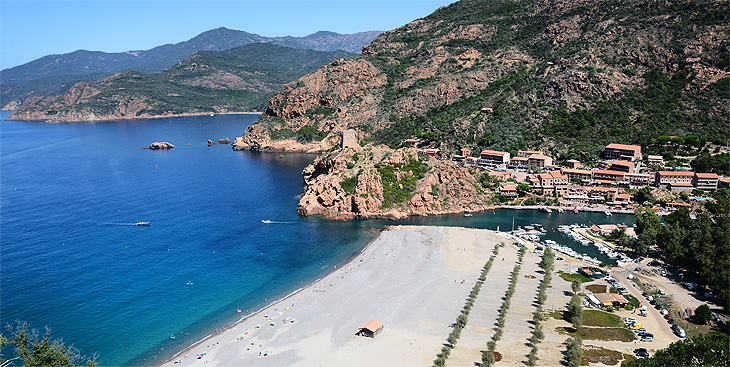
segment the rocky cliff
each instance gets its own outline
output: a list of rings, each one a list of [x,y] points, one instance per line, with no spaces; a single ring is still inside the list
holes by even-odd
[[[375,218],[398,219],[415,215],[433,215],[486,210],[490,208],[492,194],[481,187],[478,178],[479,173],[449,161],[440,161],[418,153],[412,148],[391,149],[383,145],[377,146],[368,145],[362,148],[347,148],[320,156],[310,165],[304,169],[304,192],[299,204],[298,212],[303,215],[323,215],[332,219],[360,219]]]
[[[556,0],[528,1],[506,0],[461,0],[400,28],[384,33],[363,49],[362,56],[330,64],[283,87],[271,99],[265,112],[241,139],[243,149],[321,151],[332,149],[343,129],[359,129],[365,142],[385,143],[395,148],[403,139],[415,137],[451,153],[461,148],[512,150],[530,147],[571,158],[588,159],[609,142],[649,144],[656,136],[696,134],[709,141],[728,138],[729,97],[727,4],[721,1],[691,0],[672,2],[645,0]]]

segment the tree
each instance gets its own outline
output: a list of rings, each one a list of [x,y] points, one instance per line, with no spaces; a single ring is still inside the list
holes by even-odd
[[[712,332],[708,334],[698,334],[673,343],[666,348],[658,351],[651,357],[647,359],[641,359],[622,363],[622,367],[653,367],[676,366],[694,367],[707,366],[730,366],[730,336],[723,333]]]
[[[495,355],[494,357],[494,353],[492,350],[482,351],[482,366],[493,366],[496,362]]]
[[[581,287],[581,283],[578,279],[574,279],[571,283],[571,289],[574,295],[575,295],[580,291]]]
[[[552,250],[548,247],[546,247],[544,252],[542,258],[540,266],[544,269],[546,273],[548,273],[553,270],[554,262],[554,254]]]
[[[566,339],[567,347],[567,355],[568,363],[569,367],[580,367],[583,355],[582,345],[582,341],[580,337],[571,338]]]
[[[568,309],[568,318],[571,323],[576,330],[580,327],[581,323],[582,316],[583,310],[582,303],[579,296],[576,294],[574,294],[569,304]]]
[[[8,330],[12,338],[8,339],[0,335],[0,348],[5,345],[15,345],[15,351],[19,358],[23,361],[23,365],[27,367],[43,367],[47,366],[62,367],[76,367],[80,366],[93,367],[99,367],[95,361],[96,356],[89,358],[82,356],[78,350],[72,346],[66,346],[62,340],[52,339],[50,329],[46,328],[43,336],[37,329],[30,329],[27,323],[18,321],[14,326],[8,324]]]
[[[648,186],[647,186],[643,188],[639,190],[638,190],[634,197],[634,201],[639,204],[643,205],[647,203],[653,203],[655,200],[652,194],[652,188]]]
[[[695,313],[695,321],[700,324],[705,324],[709,322],[712,318],[712,313],[708,305],[707,304],[703,304],[696,308]]]
[[[516,188],[519,193],[523,194],[530,191],[531,189],[530,185],[526,183],[519,183]]]

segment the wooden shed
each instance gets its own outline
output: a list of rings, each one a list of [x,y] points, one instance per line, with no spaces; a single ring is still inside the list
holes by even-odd
[[[383,330],[384,325],[381,321],[377,320],[370,320],[362,326],[360,328],[358,335],[367,336],[373,338]]]

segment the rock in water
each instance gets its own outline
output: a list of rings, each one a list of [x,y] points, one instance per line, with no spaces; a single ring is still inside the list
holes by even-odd
[[[217,144],[230,144],[231,142],[232,141],[228,138],[222,138],[217,141],[213,142],[213,141],[209,139],[207,142],[209,146]]]
[[[141,148],[142,149],[150,149],[154,150],[165,149],[171,149],[176,147],[172,144],[168,142],[155,142],[153,143],[147,147]]]

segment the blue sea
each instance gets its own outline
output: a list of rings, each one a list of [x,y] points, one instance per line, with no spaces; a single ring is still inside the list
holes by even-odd
[[[391,224],[447,225],[507,230],[514,224],[542,223],[549,230],[566,223],[634,223],[634,216],[618,215],[608,218],[599,213],[551,213],[501,210],[465,217],[458,215],[411,219],[397,222],[375,221],[336,222],[317,217],[299,217],[296,212],[302,181],[301,170],[316,157],[304,154],[239,152],[224,144],[207,146],[207,141],[240,136],[257,115],[220,115],[70,124],[0,121],[0,325],[22,319],[37,328],[50,327],[55,335],[87,354],[97,353],[101,366],[153,365],[220,328],[320,277],[351,257],[376,236],[378,228]],[[553,232],[546,237],[596,256],[593,248],[580,246]],[[177,148],[161,151],[138,149],[156,141],[169,141]],[[136,227],[137,221],[150,221],[150,227]],[[3,121],[10,114],[2,111]]]

